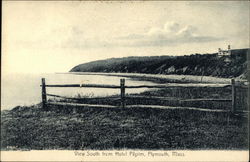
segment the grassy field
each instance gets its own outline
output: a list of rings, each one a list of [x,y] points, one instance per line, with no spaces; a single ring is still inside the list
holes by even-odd
[[[8,111],[1,111],[1,150],[26,149],[35,149],[39,150],[44,149],[67,149],[65,150],[100,149],[179,149],[248,149],[248,122],[247,117],[231,114],[228,122],[228,113],[222,112],[210,112],[194,110],[180,109],[163,109],[141,108],[119,108],[120,100],[104,99],[80,99],[78,95],[78,103],[101,104],[109,104],[116,105],[118,108],[97,108],[66,106],[50,106],[48,111],[41,110],[41,104],[28,107],[17,107]],[[139,104],[148,105],[165,105],[179,107],[185,106],[212,109],[221,109],[228,110],[231,106],[231,102],[218,102],[216,101],[178,102],[183,99],[206,98],[217,98],[230,99],[231,95],[231,88],[191,87],[186,88],[177,88],[155,89],[135,95],[162,97],[171,97],[171,100],[165,101],[146,99],[126,99],[126,105],[133,105]],[[69,100],[59,100],[64,102]]]
[[[31,107],[17,107],[9,111],[2,111],[1,122],[1,150],[16,149],[65,149],[69,150],[76,149],[152,149],[248,149],[247,132],[248,126],[246,118],[239,116],[231,116],[229,124],[227,124],[227,114],[218,112],[205,112],[193,110],[150,109],[142,108],[125,109],[117,108],[110,109],[108,108],[82,108],[67,107],[66,109],[62,106],[54,107],[49,111],[43,111],[40,105],[36,105]]]

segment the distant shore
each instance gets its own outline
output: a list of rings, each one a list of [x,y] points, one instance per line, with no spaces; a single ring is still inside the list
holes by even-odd
[[[125,77],[136,78],[142,80],[149,80],[151,81],[164,83],[165,82],[179,82],[188,83],[192,82],[199,83],[211,83],[230,84],[231,82],[231,78],[223,78],[208,76],[203,76],[185,75],[171,75],[157,74],[153,74],[135,73],[109,73],[91,72],[67,72],[69,73],[64,73],[67,74],[86,75],[96,75],[115,76]]]

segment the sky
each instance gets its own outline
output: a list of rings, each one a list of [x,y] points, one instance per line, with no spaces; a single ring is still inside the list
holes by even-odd
[[[65,1],[20,1],[3,1],[2,22],[2,73],[43,73],[68,72],[70,69],[79,64],[96,60],[116,57],[139,56],[180,55],[186,55],[196,53],[210,53],[217,52],[218,48],[226,49],[229,43],[233,49],[242,48],[249,48],[249,1],[214,1],[210,2],[206,1],[201,2],[191,1],[179,1],[174,2],[168,1],[147,1],[125,2],[119,1],[93,2],[73,1],[69,2]]]

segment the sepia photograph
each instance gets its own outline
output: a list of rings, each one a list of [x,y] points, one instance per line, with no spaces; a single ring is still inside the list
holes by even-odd
[[[249,161],[249,69],[250,45],[250,1],[244,1],[58,1],[2,1],[1,97],[1,161],[56,161],[57,157],[62,161],[70,161],[71,155],[74,161],[129,161],[196,161]]]

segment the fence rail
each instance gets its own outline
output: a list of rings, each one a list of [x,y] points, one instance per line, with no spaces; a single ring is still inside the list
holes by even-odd
[[[123,86],[125,88],[172,88],[181,87],[185,88],[192,87],[216,87],[220,88],[229,87],[232,85],[228,84],[202,84],[184,83],[178,83],[180,84],[174,83],[168,83],[170,84],[160,85],[147,85],[129,86],[122,85],[118,86],[114,85],[110,85],[92,84],[70,84],[52,85],[45,85],[45,87],[61,87],[70,88],[75,87],[96,88],[108,88],[119,89]]]
[[[231,87],[231,99],[206,98],[186,99],[178,99],[179,102],[189,102],[202,101],[227,102],[231,102],[231,107],[228,111],[232,112],[236,112],[236,102],[237,98],[236,97],[237,89],[240,88],[248,88],[248,86],[244,85],[237,85],[235,79],[231,79],[231,84],[210,84],[182,83],[170,83],[162,85],[146,85],[130,86],[126,86],[125,83],[125,79],[120,79],[120,86],[114,85],[89,84],[72,84],[46,85],[45,80],[45,78],[42,78],[42,85],[41,83],[42,91],[42,105],[43,109],[47,109],[47,105],[49,104],[66,105],[85,106],[94,107],[109,107],[113,108],[118,106],[108,105],[104,105],[98,104],[100,105],[92,104],[68,103],[48,102],[47,100],[47,96],[56,97],[65,99],[76,100],[90,100],[88,101],[99,99],[105,99],[120,100],[120,106],[123,108],[127,107],[128,108],[136,106],[139,107],[143,106],[146,107],[158,107],[162,108],[162,106],[158,105],[126,105],[126,99],[146,99],[153,100],[158,99],[156,100],[166,101],[177,100],[176,98],[170,97],[151,96],[129,95],[125,96],[125,89],[130,88],[183,88],[200,87],[204,88],[208,87],[219,88],[224,88]],[[46,87],[63,87],[67,88],[71,87],[96,88],[105,88],[120,89],[120,97],[115,96],[105,97],[78,98],[71,97],[67,97],[53,94],[47,94],[46,91]],[[216,110],[212,110],[215,111],[222,111],[218,109]],[[202,108],[197,108],[195,109],[199,109],[203,110]],[[169,106],[164,106],[167,107]]]

